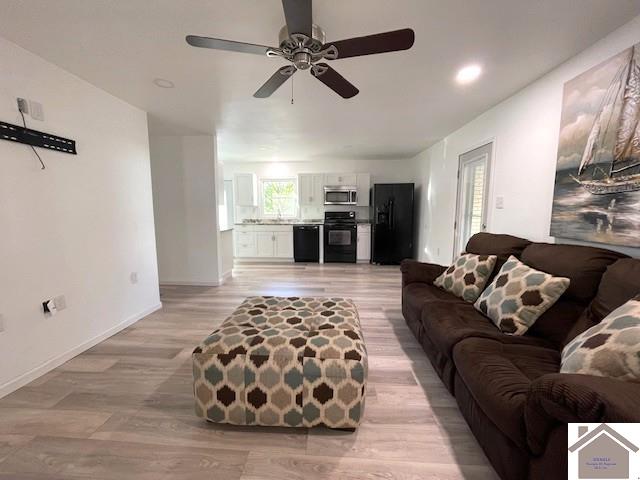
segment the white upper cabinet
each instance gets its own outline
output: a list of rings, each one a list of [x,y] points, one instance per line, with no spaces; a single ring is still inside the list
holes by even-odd
[[[238,173],[234,175],[235,187],[235,194],[236,206],[245,207],[252,207],[257,206],[257,186],[256,175],[251,173]]]
[[[330,186],[357,186],[357,174],[345,173],[341,173],[339,174],[325,174],[325,185]]]
[[[302,206],[321,206],[323,203],[324,174],[298,174],[298,183],[299,205]]]
[[[365,206],[365,207],[370,205],[370,191],[371,181],[370,174],[366,173],[357,174],[357,205],[360,206]]]

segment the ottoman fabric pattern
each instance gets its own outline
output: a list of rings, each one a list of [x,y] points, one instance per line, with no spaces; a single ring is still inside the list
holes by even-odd
[[[355,305],[350,300],[339,298],[250,297],[196,348],[193,355],[194,392],[196,403],[196,414],[213,422],[243,425],[260,425],[302,427],[322,425],[334,428],[354,428],[359,425],[363,414],[367,369],[367,354]]]

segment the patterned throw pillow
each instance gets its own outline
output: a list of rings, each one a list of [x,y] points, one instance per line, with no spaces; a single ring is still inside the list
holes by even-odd
[[[490,318],[500,330],[507,334],[518,335],[524,334],[542,314],[552,306],[568,288],[570,282],[568,278],[558,277],[536,270],[519,261],[516,257],[510,256],[493,281],[484,291],[475,304],[475,308]]]
[[[615,378],[626,381],[640,382],[640,297],[639,295],[612,312],[599,323],[581,334],[571,341],[562,351],[561,364],[561,373],[574,373]]]
[[[497,260],[497,256],[480,255],[464,253],[458,257],[454,263],[434,281],[434,285],[443,289],[469,302],[473,302],[478,298],[485,286],[487,281],[493,270]]]

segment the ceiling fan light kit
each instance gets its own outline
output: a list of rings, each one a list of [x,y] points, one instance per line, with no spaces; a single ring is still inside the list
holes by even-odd
[[[415,37],[413,30],[405,29],[327,43],[325,33],[322,28],[312,23],[312,0],[282,0],[286,23],[279,33],[279,47],[272,47],[207,37],[190,35],[185,38],[189,45],[196,47],[255,54],[282,58],[292,63],[277,70],[253,95],[257,98],[268,98],[298,70],[310,70],[312,75],[343,98],[351,98],[358,94],[359,90],[329,65],[321,61],[406,50],[412,47]]]

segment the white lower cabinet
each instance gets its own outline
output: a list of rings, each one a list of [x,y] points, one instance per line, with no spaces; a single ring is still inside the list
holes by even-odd
[[[293,259],[293,227],[288,225],[237,225],[235,229],[235,255],[239,258],[266,258]]]
[[[357,262],[369,262],[371,258],[371,224],[359,224],[357,227]]]
[[[275,257],[275,237],[273,232],[256,232],[257,257]]]

